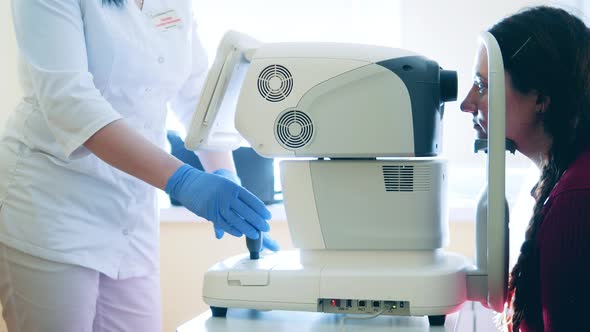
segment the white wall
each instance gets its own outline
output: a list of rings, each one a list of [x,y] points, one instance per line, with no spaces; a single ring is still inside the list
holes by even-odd
[[[590,21],[590,1],[584,0],[554,0],[553,3],[568,10],[576,15],[585,21],[586,25],[589,25]]]
[[[4,128],[4,123],[9,113],[16,105],[21,95],[20,88],[17,78],[16,63],[16,45],[14,37],[12,21],[10,13],[10,0],[2,0],[0,3],[0,88],[0,128]]]
[[[380,45],[399,48],[401,29],[401,20],[400,13],[401,1],[383,0],[299,0],[295,1],[283,0],[248,0],[217,0],[215,1],[194,1],[193,6],[199,26],[199,35],[204,45],[210,52],[210,58],[212,58],[220,39],[227,30],[237,30],[247,34],[263,42],[290,42],[294,41],[359,43]]]

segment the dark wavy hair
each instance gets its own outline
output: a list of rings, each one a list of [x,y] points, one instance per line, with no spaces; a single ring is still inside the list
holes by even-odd
[[[114,5],[120,7],[124,6],[126,2],[126,0],[102,0],[103,5]]]
[[[514,331],[519,331],[522,322],[535,331],[543,331],[543,325],[539,271],[539,256],[535,244],[536,235],[543,219],[542,208],[551,191],[565,171],[581,152],[589,148],[590,136],[590,32],[582,20],[566,11],[558,8],[542,6],[526,9],[504,19],[488,30],[497,40],[502,52],[505,71],[510,74],[512,85],[518,92],[525,93],[536,92],[539,97],[538,102],[548,101],[548,107],[543,111],[538,113],[545,132],[552,140],[547,157],[541,169],[541,175],[534,189],[535,204],[533,214],[526,231],[525,240],[521,248],[517,262],[510,274],[509,289],[509,303],[512,308],[511,322]]]

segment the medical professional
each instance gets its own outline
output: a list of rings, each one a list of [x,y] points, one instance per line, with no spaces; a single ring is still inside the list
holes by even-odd
[[[207,70],[206,55],[198,38],[189,0],[12,0],[12,11],[20,58],[19,69],[24,98],[10,117],[0,143],[0,295],[4,318],[10,332],[157,331],[161,330],[161,313],[159,275],[159,223],[155,187],[164,190],[194,213],[213,222],[218,239],[225,232],[235,236],[259,237],[259,232],[268,231],[270,214],[261,201],[238,185],[230,153],[204,152],[199,154],[206,169],[220,175],[202,172],[183,164],[160,148],[164,144],[166,111],[169,107],[183,123],[188,124]],[[264,246],[276,250],[276,243],[264,235]],[[207,252],[194,252],[196,261]]]
[[[509,294],[510,315],[508,325],[514,331],[538,332],[584,331],[589,329],[587,316],[590,311],[590,283],[588,263],[590,255],[590,30],[579,18],[563,10],[551,7],[535,7],[517,13],[502,20],[489,30],[499,43],[503,58],[506,77],[506,137],[515,142],[517,150],[534,162],[542,173],[532,193],[536,203],[517,262],[510,275]],[[488,84],[487,53],[481,45],[476,55],[474,83],[461,105],[461,109],[473,116],[474,127],[480,139],[487,137],[488,108]]]

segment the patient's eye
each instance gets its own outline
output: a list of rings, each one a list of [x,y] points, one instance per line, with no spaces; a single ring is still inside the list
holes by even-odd
[[[485,95],[487,92],[487,88],[488,88],[487,84],[486,84],[479,80],[475,80],[474,83],[474,84],[477,88],[479,94],[481,95]]]

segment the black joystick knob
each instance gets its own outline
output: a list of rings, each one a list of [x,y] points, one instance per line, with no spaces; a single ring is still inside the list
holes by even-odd
[[[262,250],[262,244],[263,236],[261,231],[258,231],[259,236],[258,239],[251,239],[247,237],[246,238],[246,244],[250,254],[250,259],[255,260],[259,259],[261,250]]]

